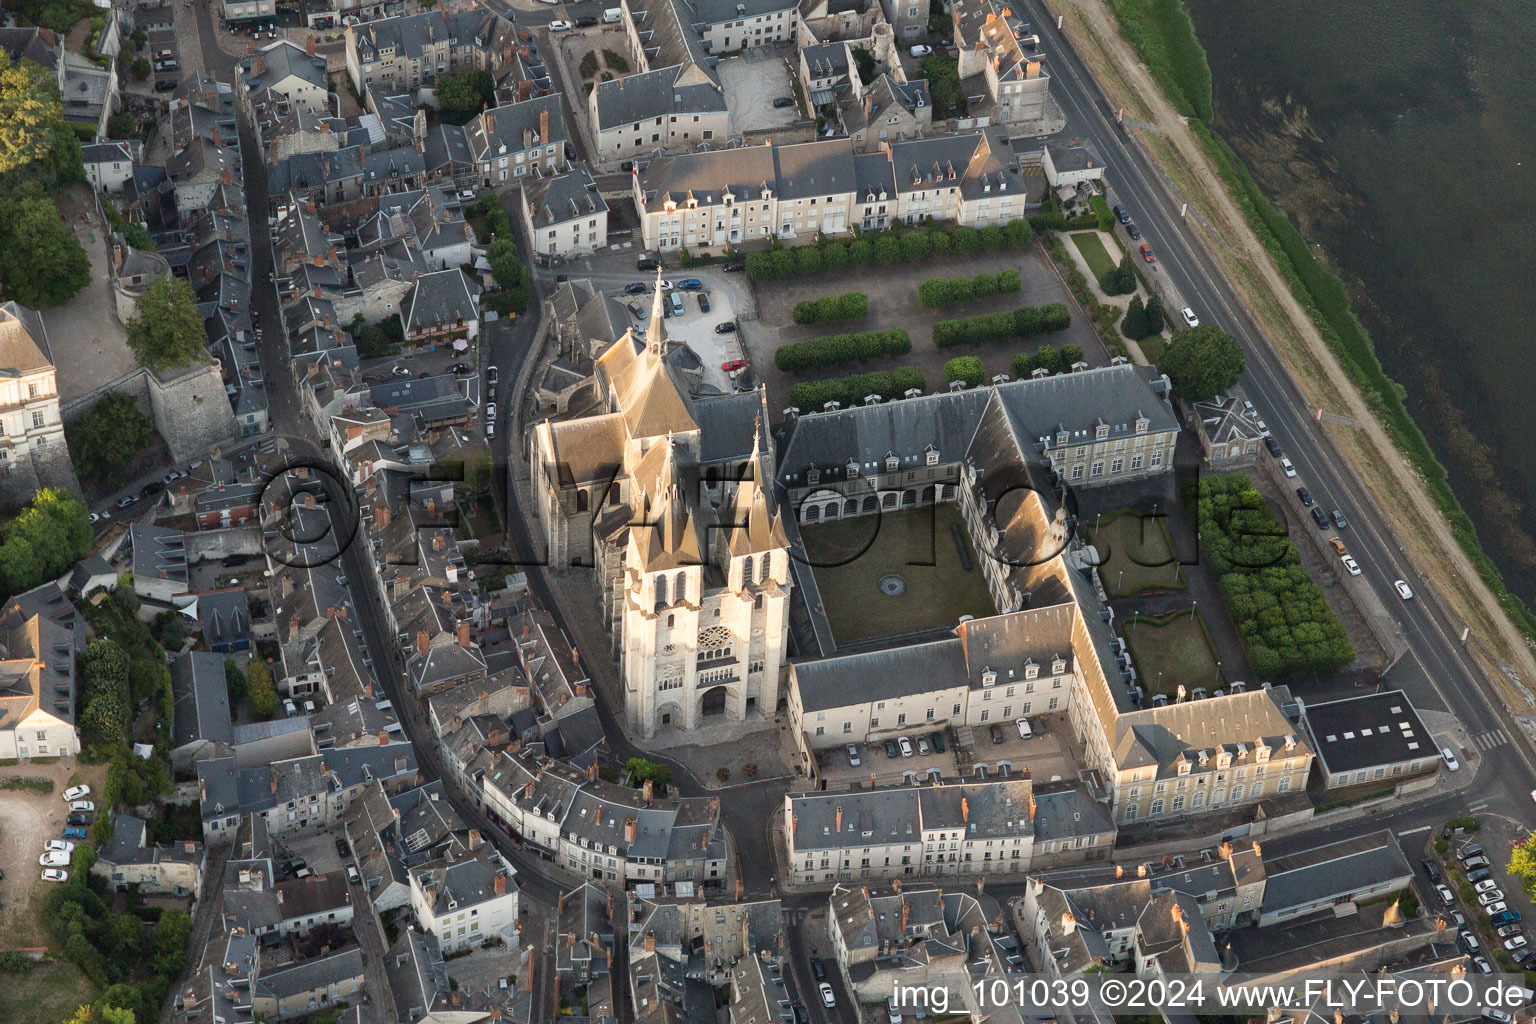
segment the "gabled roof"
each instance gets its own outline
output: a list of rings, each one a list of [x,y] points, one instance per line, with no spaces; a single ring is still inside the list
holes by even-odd
[[[48,353],[46,334],[43,329],[41,314],[13,302],[0,305],[0,373],[29,374],[52,367],[53,363]]]
[[[199,651],[190,651],[177,658],[171,665],[173,700],[173,736],[176,746],[198,741],[227,745],[233,742],[231,716],[223,656]]]
[[[546,227],[574,220],[607,216],[609,207],[599,191],[585,163],[577,163],[566,173],[546,177],[534,175],[522,179],[523,198],[535,228]]]

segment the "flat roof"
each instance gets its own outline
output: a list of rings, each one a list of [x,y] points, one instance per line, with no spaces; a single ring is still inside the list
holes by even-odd
[[[1328,772],[1347,772],[1440,755],[1435,739],[1403,690],[1395,690],[1306,706],[1304,715],[1318,755]]]

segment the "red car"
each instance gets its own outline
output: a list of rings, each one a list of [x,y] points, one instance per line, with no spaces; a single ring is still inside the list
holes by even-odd
[[[723,371],[728,373],[745,369],[747,365],[746,360],[742,359],[728,361],[723,363],[721,367]]]
[[[1156,261],[1155,255],[1147,244],[1142,244],[1139,248],[1140,253],[1145,262],[1152,263]]]

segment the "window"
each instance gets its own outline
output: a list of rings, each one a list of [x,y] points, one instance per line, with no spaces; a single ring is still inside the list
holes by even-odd
[[[852,729],[852,722],[844,722],[843,724],[842,731],[845,735],[851,733]]]
[[[33,428],[40,428],[44,426],[44,414],[39,411],[34,411],[31,415],[32,424]]]
[[[928,708],[925,713],[925,720],[932,721],[935,716],[935,710],[932,708]]]

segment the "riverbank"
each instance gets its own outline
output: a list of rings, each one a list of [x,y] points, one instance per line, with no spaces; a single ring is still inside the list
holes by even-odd
[[[1200,104],[1185,94],[1205,58],[1195,62],[1174,23],[1174,47],[1168,47],[1169,10],[1164,0],[1112,0],[1135,21],[1127,34],[1141,42],[1160,75],[1142,62],[1104,0],[1044,0],[1115,105],[1124,107],[1131,132],[1160,165],[1171,189],[1191,204],[1191,223],[1221,265],[1312,406],[1351,420],[1352,426],[1328,420],[1322,425],[1372,494],[1411,558],[1429,575],[1454,616],[1475,628],[1471,648],[1514,708],[1531,709],[1536,665],[1522,631],[1536,633],[1536,618],[1508,590],[1482,549],[1437,460],[1402,406],[1400,394],[1380,368],[1335,279],[1311,259],[1304,240],[1270,207],[1236,159],[1193,114]]]

